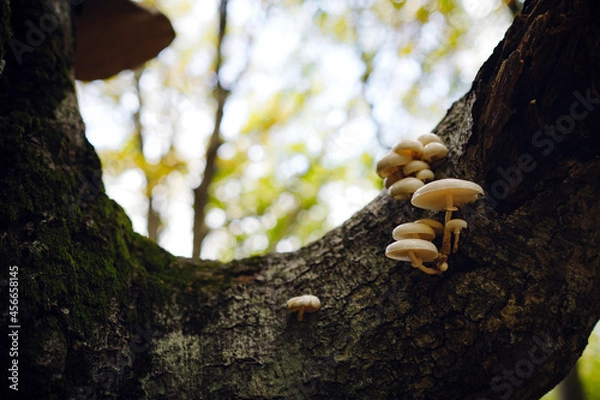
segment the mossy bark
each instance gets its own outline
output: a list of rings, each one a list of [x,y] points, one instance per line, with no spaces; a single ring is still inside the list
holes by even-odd
[[[122,209],[104,195],[98,158],[85,138],[72,83],[73,26],[69,3],[51,1],[12,5],[10,19],[14,39],[27,44],[29,30],[45,16],[55,16],[59,25],[20,57],[8,46],[4,56],[8,64],[0,79],[0,254],[4,270],[18,265],[19,293],[19,393],[38,398],[256,399],[261,398],[413,398],[417,399],[538,398],[570,372],[600,314],[600,263],[597,256],[600,239],[598,194],[600,107],[600,24],[600,5],[594,0],[540,0],[529,2],[478,75],[470,92],[453,106],[435,130],[451,148],[448,158],[436,167],[436,176],[474,180],[486,188],[488,197],[456,213],[469,221],[457,254],[449,258],[450,270],[442,276],[428,276],[404,263],[397,263],[382,256],[395,225],[433,215],[382,194],[340,227],[297,252],[246,259],[224,265],[176,258],[134,232]],[[298,322],[283,306],[288,298],[306,293],[319,296],[323,308]],[[8,26],[1,24],[0,37],[6,38]],[[1,293],[4,305],[8,286],[4,285]],[[3,307],[3,329],[9,317]]]

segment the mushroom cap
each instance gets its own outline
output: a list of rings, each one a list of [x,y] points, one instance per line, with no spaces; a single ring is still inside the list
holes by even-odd
[[[415,176],[416,178],[421,180],[425,182],[426,181],[430,181],[434,179],[435,178],[435,174],[429,169],[424,169],[419,171],[418,171],[416,175]]]
[[[403,166],[410,162],[413,159],[407,155],[401,155],[391,151],[389,151],[382,157],[377,161],[376,168],[377,173],[381,178],[385,178],[399,169]]]
[[[384,179],[384,186],[387,190],[393,184],[403,178],[404,178],[404,174],[403,174],[401,169],[398,169],[398,170],[392,173],[385,178]]]
[[[302,307],[304,310],[304,312],[313,312],[318,310],[321,305],[320,300],[316,296],[312,295],[301,295],[303,296],[294,297],[288,300],[286,304],[287,308],[291,311],[299,311]]]
[[[423,161],[419,160],[412,160],[403,167],[403,173],[407,176],[425,169],[429,169],[429,164]]]
[[[441,222],[431,219],[420,219],[414,222],[427,225],[433,229],[436,235],[441,235],[444,231],[444,226]]]
[[[75,78],[86,81],[97,79],[104,79],[114,75],[123,70],[136,68],[158,55],[160,51],[169,45],[175,37],[175,33],[169,19],[164,15],[152,8],[127,0],[86,0],[77,22],[75,54]]]
[[[424,185],[422,181],[416,178],[412,177],[408,177],[400,180],[391,185],[389,189],[388,188],[389,195],[395,199],[402,200],[409,199],[414,192]]]
[[[451,231],[455,231],[467,228],[468,225],[466,221],[461,219],[452,219],[447,222],[444,228]]]
[[[412,238],[417,238],[431,241],[435,238],[436,234],[432,228],[425,224],[412,222],[408,222],[397,226],[393,231],[392,235],[395,240],[407,239]]]
[[[425,161],[435,161],[445,157],[448,153],[448,149],[443,143],[435,142],[431,142],[424,146],[423,151],[420,158]]]
[[[426,262],[432,261],[436,259],[438,255],[438,251],[434,244],[426,240],[420,239],[401,239],[387,246],[385,254],[389,258],[401,261],[412,261],[408,253],[411,252],[417,257],[423,261]]]
[[[427,133],[418,137],[417,140],[424,146],[425,146],[430,143],[435,142],[442,143],[441,139],[435,134],[431,133]]]
[[[412,157],[418,157],[423,150],[423,144],[416,140],[403,140],[395,145],[392,150],[397,153],[403,155],[408,155]]]
[[[465,204],[476,201],[479,195],[483,195],[484,191],[478,184],[469,181],[451,178],[447,178],[431,182],[425,185],[414,192],[411,200],[411,204],[416,207],[424,209],[437,211],[446,210],[449,199],[451,205],[459,207]]]

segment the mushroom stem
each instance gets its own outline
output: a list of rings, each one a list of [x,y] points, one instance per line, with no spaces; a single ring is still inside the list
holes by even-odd
[[[439,271],[440,274],[444,272],[448,269],[447,258],[448,260],[448,255],[447,255],[440,253],[435,261],[436,262],[436,266]]]
[[[415,256],[413,252],[409,250],[408,254],[412,261],[412,266],[419,269],[427,274],[432,275],[437,275],[441,273],[440,271],[427,267],[422,264],[422,260]]]
[[[455,230],[454,235],[454,242],[452,250],[453,253],[456,253],[458,250],[458,245],[460,234],[460,230]]]
[[[444,231],[442,245],[441,253],[447,255],[451,254],[450,253],[451,232],[450,230],[445,228]],[[446,211],[445,225],[449,220],[450,220],[452,211]]]
[[[297,321],[303,321],[304,307],[300,307],[302,308],[299,308],[297,316]]]
[[[456,207],[453,206],[453,197],[451,193],[446,194],[445,220],[444,225],[446,225],[450,220],[452,216],[452,212],[456,210]],[[443,239],[441,253],[446,255],[450,255],[450,249],[451,233],[449,229],[444,229]]]
[[[422,265],[417,266],[417,268],[429,275],[439,275],[444,271],[442,271],[427,267],[421,264]]]

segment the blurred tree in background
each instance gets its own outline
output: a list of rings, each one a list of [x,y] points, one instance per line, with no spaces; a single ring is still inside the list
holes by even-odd
[[[430,130],[454,100],[461,96],[520,8],[521,2],[494,0],[380,0],[277,1],[221,0],[206,1],[159,0],[147,2],[167,13],[177,32],[177,40],[158,57],[135,72],[127,71],[109,80],[78,84],[81,109],[87,124],[88,137],[102,157],[107,192],[125,208],[136,228],[176,255],[191,256],[196,241],[195,257],[229,260],[272,251],[291,251],[319,237],[357,211],[379,192],[381,183],[372,170],[375,157],[402,137],[415,137]],[[599,335],[594,335],[578,366],[588,399],[600,398]]]
[[[170,16],[178,35],[175,42],[141,70],[124,72],[109,81],[97,81],[79,85],[82,110],[88,126],[88,136],[102,156],[108,190],[126,209],[138,231],[148,234],[173,253],[185,256],[192,255],[193,189],[201,185],[211,140],[216,130],[218,149],[205,208],[208,231],[202,249],[201,257],[227,260],[275,250],[290,251],[317,238],[367,203],[378,192],[380,183],[372,171],[373,159],[401,137],[417,136],[431,129],[454,100],[464,93],[480,65],[512,21],[511,11],[500,1],[311,1],[261,2],[241,0],[195,2],[184,0],[150,2]]]

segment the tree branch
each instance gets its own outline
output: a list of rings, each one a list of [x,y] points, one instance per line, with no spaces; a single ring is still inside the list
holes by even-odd
[[[209,188],[213,180],[216,173],[216,162],[218,150],[223,141],[220,133],[221,125],[224,114],[224,109],[225,103],[230,93],[231,88],[225,89],[222,82],[221,72],[223,61],[223,50],[222,48],[227,26],[227,10],[228,0],[221,0],[219,8],[219,20],[218,37],[216,49],[216,60],[215,65],[216,83],[215,96],[217,103],[215,114],[213,133],[211,135],[205,156],[205,165],[202,182],[198,187],[194,189],[194,208],[193,243],[192,258],[196,259],[200,257],[200,253],[203,242],[208,232],[205,222],[206,208],[209,198]]]
[[[70,79],[70,28],[67,8],[45,7],[46,12],[61,12],[61,35],[52,35],[21,64],[8,52],[6,71],[0,78],[0,183],[0,259],[19,267],[22,334],[27,344],[20,356],[23,391],[31,397],[180,398],[412,398],[417,399],[538,398],[566,376],[586,345],[586,339],[600,316],[600,265],[597,254],[600,238],[597,178],[600,174],[600,92],[600,26],[600,7],[595,0],[537,0],[528,3],[479,73],[470,92],[454,104],[436,130],[450,148],[449,157],[436,168],[436,176],[470,179],[487,188],[487,198],[459,211],[470,226],[461,239],[460,251],[449,259],[450,269],[442,276],[428,276],[406,264],[386,259],[383,254],[395,225],[432,215],[382,194],[339,228],[296,252],[240,260],[226,265],[176,258],[133,232],[129,221],[93,181],[99,163],[91,146],[85,141]],[[288,298],[304,294],[318,295],[323,307],[300,322],[283,307]],[[15,38],[26,38],[29,20],[39,20],[39,9],[12,7]],[[83,196],[82,187],[95,189]]]

